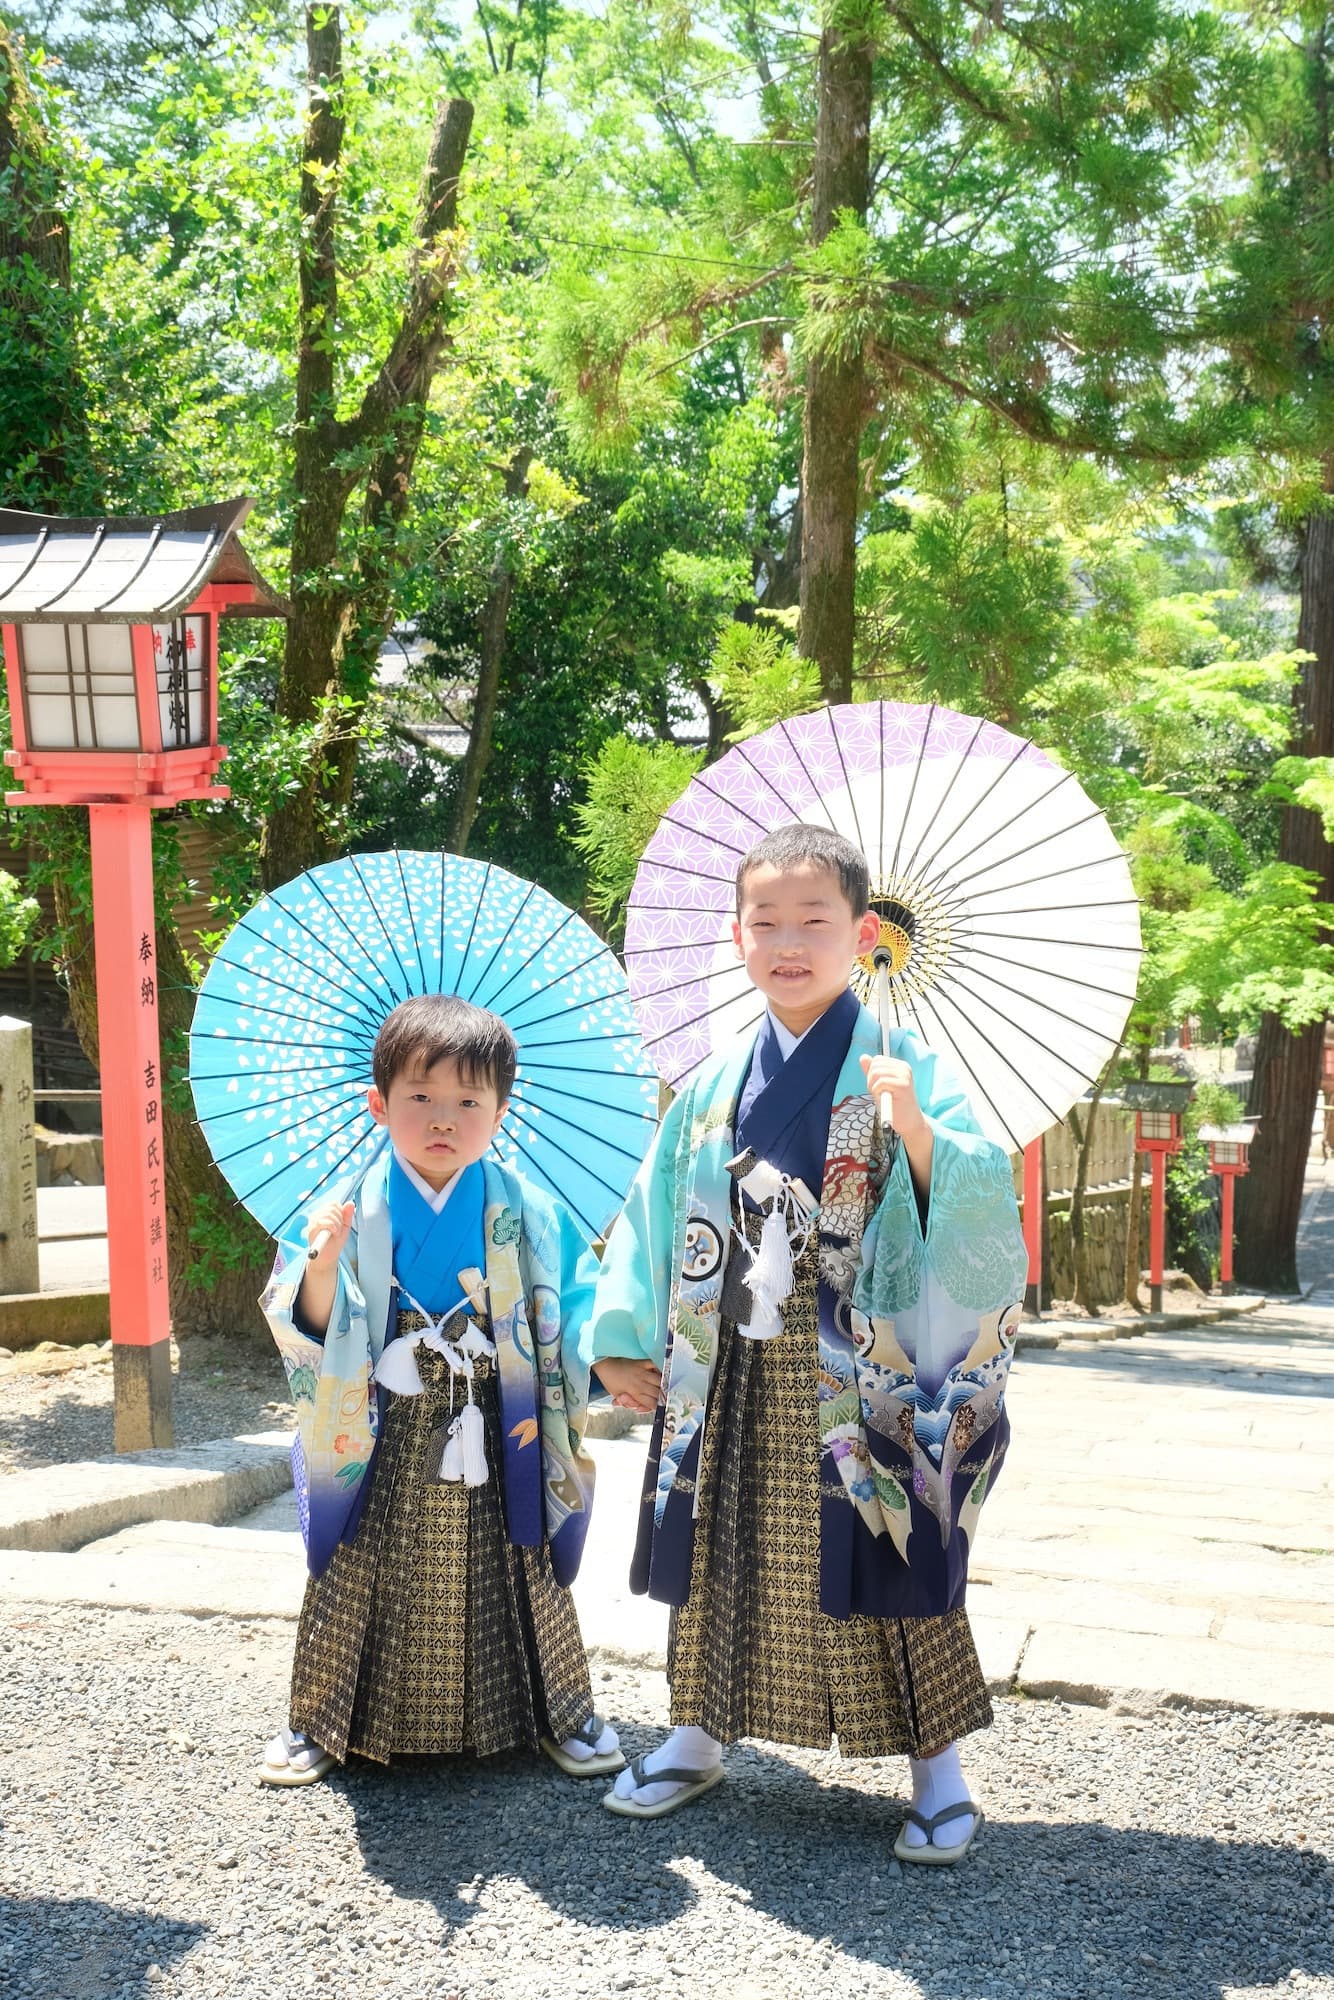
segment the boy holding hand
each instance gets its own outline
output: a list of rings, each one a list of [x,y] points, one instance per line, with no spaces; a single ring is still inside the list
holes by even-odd
[[[795,823],[768,835],[738,868],[735,949],[769,1008],[755,1037],[702,1065],[672,1104],[609,1240],[581,1350],[617,1402],[655,1412],[631,1585],[673,1606],[668,1661],[673,1729],[664,1743],[621,1774],[605,1805],[631,1818],[669,1813],[721,1782],[723,1745],[745,1736],[869,1757],[908,1752],[914,1801],[894,1849],[900,1860],[947,1865],[965,1854],[982,1819],[963,1782],[956,1742],[992,1716],[964,1605],[969,1542],[1009,1438],[1002,1400],[1027,1271],[1008,1156],[982,1134],[957,1082],[911,1032],[895,1029],[883,1054],[879,1024],[849,990],[850,971],[881,939],[863,854],[837,834]]]

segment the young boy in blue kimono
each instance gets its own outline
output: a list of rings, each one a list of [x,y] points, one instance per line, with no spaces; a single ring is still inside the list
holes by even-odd
[[[575,1346],[591,1301],[596,1263],[561,1206],[487,1154],[503,1119],[516,1069],[516,1044],[501,1018],[453,996],[427,995],[404,1002],[385,1019],[374,1046],[369,1110],[389,1139],[349,1200],[324,1202],[309,1216],[305,1245],[283,1246],[262,1303],[286,1368],[300,1423],[293,1460],[310,1570],[294,1655],[289,1726],[270,1741],[258,1774],[264,1784],[305,1785],[355,1753],[370,1758],[542,1747],[567,1773],[590,1776],[622,1767],[616,1734],[594,1714],[588,1671],[569,1585],[578,1566],[592,1499],[592,1466],[581,1446],[588,1380]]]
[[[795,823],[769,834],[739,865],[734,944],[768,1011],[755,1037],[703,1065],[673,1102],[609,1239],[582,1350],[617,1402],[655,1413],[631,1586],[672,1605],[668,1661],[673,1729],[663,1744],[624,1771],[604,1803],[631,1818],[669,1813],[721,1781],[723,1745],[744,1736],[868,1757],[908,1752],[914,1801],[894,1849],[901,1860],[946,1865],[965,1854],[982,1816],[964,1786],[956,1741],[992,1716],[963,1602],[969,1541],[1009,1436],[1002,1398],[1027,1269],[1008,1159],[980,1130],[957,1084],[911,1032],[894,1030],[882,1055],[880,1026],[848,988],[851,969],[881,943],[863,854],[835,833]]]

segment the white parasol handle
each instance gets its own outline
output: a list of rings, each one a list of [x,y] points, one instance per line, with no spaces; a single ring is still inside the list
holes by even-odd
[[[316,1260],[334,1232],[327,1228],[320,1231],[308,1249],[308,1261]]]
[[[891,1012],[889,982],[891,959],[888,950],[881,946],[873,952],[873,963],[876,969],[878,986],[878,1009],[881,1032],[881,1054],[889,1055],[890,1017]],[[888,1092],[883,1092],[879,1101],[879,1111],[891,1158],[899,1135],[891,1123],[892,1098]]]

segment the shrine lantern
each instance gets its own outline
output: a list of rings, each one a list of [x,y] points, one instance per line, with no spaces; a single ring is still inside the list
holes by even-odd
[[[140,801],[161,807],[192,798],[227,796],[213,780],[226,751],[217,742],[217,649],[220,616],[284,614],[286,604],[259,578],[236,537],[252,503],[243,500],[149,519],[72,520],[0,509],[0,607],[14,748],[5,757],[24,789],[9,804],[60,804]]]
[[[1121,1092],[1124,1104],[1136,1113],[1136,1149],[1150,1154],[1152,1175],[1150,1213],[1150,1310],[1161,1311],[1165,1245],[1166,1157],[1179,1151],[1183,1142],[1182,1119],[1194,1087],[1190,1080],[1162,1082],[1138,1081],[1127,1084]]]
[[[1255,1130],[1255,1120],[1222,1126],[1205,1125],[1200,1128],[1199,1137],[1208,1144],[1210,1172],[1221,1178],[1220,1290],[1225,1294],[1233,1293],[1233,1248],[1235,1180],[1249,1171],[1248,1152]]]
[[[225,615],[286,615],[286,603],[260,578],[236,537],[252,503],[242,500],[149,518],[69,519],[0,509],[0,611],[13,747],[5,757],[22,789],[5,795],[7,806],[88,806],[89,812],[115,1397],[115,1440],[118,1451],[171,1443],[168,1285],[150,809],[229,796],[215,778],[226,751],[218,742],[218,621]]]

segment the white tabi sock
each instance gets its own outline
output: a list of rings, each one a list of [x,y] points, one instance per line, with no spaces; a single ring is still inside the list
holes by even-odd
[[[707,1773],[721,1762],[722,1744],[705,1730],[692,1724],[675,1727],[659,1748],[643,1758],[644,1773],[651,1774],[656,1769],[683,1768]],[[645,1805],[657,1804],[681,1790],[680,1782],[646,1784],[636,1788],[632,1771],[628,1768],[618,1775],[614,1788],[615,1796]]]
[[[957,1744],[951,1744],[928,1759],[909,1758],[914,1807],[928,1820],[947,1807],[969,1799],[968,1788],[963,1777]],[[930,1844],[936,1847],[951,1847],[967,1839],[973,1824],[973,1814],[966,1812],[960,1816],[942,1823],[932,1835]],[[907,1821],[903,1836],[905,1845],[916,1847],[928,1845],[927,1836],[913,1821]]]
[[[595,1744],[591,1745],[579,1738],[566,1739],[560,1747],[567,1755],[576,1761],[585,1761],[596,1756],[607,1755],[619,1748],[619,1737],[610,1724],[606,1724]]]

